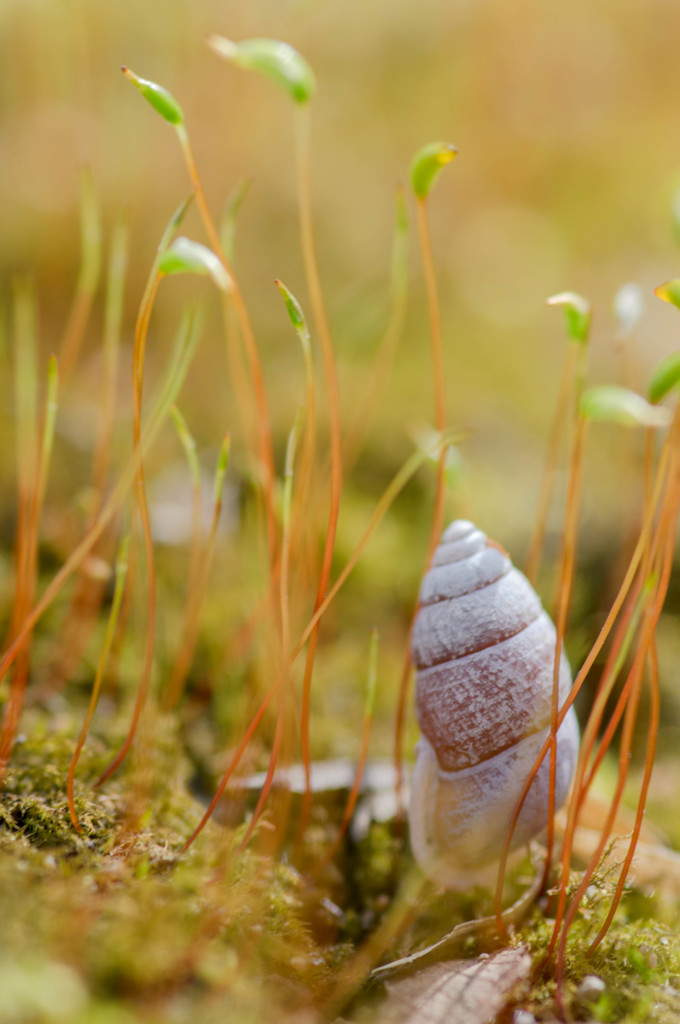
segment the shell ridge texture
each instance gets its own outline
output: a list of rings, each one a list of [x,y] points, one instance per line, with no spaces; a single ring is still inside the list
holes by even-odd
[[[459,519],[446,529],[422,583],[412,639],[412,656],[417,673],[416,712],[421,732],[411,790],[410,823],[414,855],[427,875],[440,884],[458,889],[490,878],[505,838],[515,804],[550,727],[556,636],[554,626],[526,577],[513,566],[508,556],[471,523]],[[533,780],[513,837],[513,848],[542,833],[548,822],[549,760],[545,759]],[[575,768],[578,745],[578,725],[572,708],[559,728],[555,803],[558,808],[566,797]],[[570,667],[562,653],[559,674],[559,700],[562,705],[571,687]]]

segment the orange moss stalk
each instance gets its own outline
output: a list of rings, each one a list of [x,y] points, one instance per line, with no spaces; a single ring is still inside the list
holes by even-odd
[[[304,313],[298,301],[282,281],[277,279],[275,283],[284,300],[288,314],[300,341],[303,355],[305,371],[305,421],[303,445],[300,468],[291,517],[291,525],[293,532],[291,539],[291,550],[295,552],[295,560],[299,577],[309,574],[314,559],[312,550],[314,539],[309,527],[309,505],[316,447],[315,384],[310,334]]]
[[[180,342],[155,409],[142,433],[139,451],[136,456],[131,458],[96,522],[51,581],[40,598],[23,619],[17,633],[0,659],[0,681],[17,659],[25,641],[41,617],[57,596],[70,577],[77,572],[121,507],[135,478],[138,464],[144,456],[155,439],[184,378],[194,351],[198,335],[195,317],[189,314],[184,320],[180,334]],[[2,735],[0,739],[0,766],[6,765],[12,743],[16,723],[13,719],[18,708],[10,701],[6,707]]]
[[[114,227],[109,250],[104,325],[99,415],[92,468],[92,482],[94,500],[87,528],[94,523],[106,498],[112,441],[115,419],[125,278],[128,264],[129,249],[127,224],[122,218]],[[50,671],[42,693],[53,694],[63,688],[83,654],[92,631],[105,590],[105,580],[83,570],[75,588],[55,650],[51,657]],[[112,543],[104,537],[93,553],[110,561]]]
[[[38,420],[37,401],[36,336],[36,310],[35,295],[32,283],[26,280],[18,279],[13,282],[14,327],[13,335],[15,414],[16,423],[17,521],[15,544],[16,581],[15,598],[10,626],[10,640],[15,635],[24,613],[23,590],[26,584],[29,523],[36,481],[38,457],[37,444]]]
[[[391,310],[386,329],[371,368],[369,380],[363,397],[357,403],[354,418],[345,436],[343,460],[346,472],[356,462],[369,429],[374,410],[378,407],[378,399],[393,363],[397,347],[402,334],[407,304],[408,254],[408,220],[403,186],[399,185],[396,190],[395,203],[395,225],[392,252],[391,290],[392,296]]]
[[[652,641],[649,653],[648,665],[650,680],[650,710],[644,772],[634,825],[629,844],[609,910],[600,930],[588,949],[588,954],[591,955],[605,936],[614,916],[623,894],[623,890],[633,859],[639,838],[654,761],[660,716],[660,690],[656,644]]]
[[[260,358],[248,311],[241,291],[231,265],[224,254],[218,232],[212,219],[186,130],[183,124],[177,127],[177,132],[203,223],[211,245],[232,280],[233,288],[230,298],[224,297],[223,302],[226,316],[227,303],[231,300],[237,316],[253,383],[257,413],[260,457],[263,473],[263,487],[270,571],[270,585],[273,591],[275,584],[275,566],[277,555],[276,521],[274,503],[274,485],[275,475],[270,416]]]
[[[272,700],[278,691],[280,684],[280,677],[277,677],[260,704],[254,716],[244,734],[224,774],[212,799],[200,821],[183,846],[182,851],[184,854],[193,843],[206,825],[213,813],[240,761],[249,743]]]
[[[36,590],[40,514],[44,500],[56,418],[58,379],[56,359],[52,355],[49,365],[47,391],[44,408],[39,419],[37,405],[35,300],[30,286],[25,282],[17,282],[15,288],[15,386],[17,409],[18,508],[16,544],[16,579],[15,598],[8,638],[16,659],[0,731],[0,786],[11,753],[24,701],[30,668],[32,625],[27,625]],[[0,674],[0,680],[9,667],[8,663]]]
[[[187,168],[200,213],[210,244],[231,284],[229,295],[234,305],[240,326],[252,377],[258,416],[259,450],[264,477],[263,484],[269,560],[269,588],[272,606],[275,607],[277,546],[274,500],[274,484],[275,474],[270,419],[260,360],[248,312],[239,286],[222,246],[221,240],[209,209],[191,146],[181,107],[165,88],[138,76],[124,65],[121,69],[125,76],[138,90],[156,111],[175,129]],[[225,293],[223,301],[226,316],[228,298]]]
[[[430,450],[422,449],[414,453],[398,472],[385,490],[375,508],[364,533],[340,574],[311,618],[301,636],[290,652],[289,669],[293,665],[317,625],[357,564],[369,540],[394,500],[425,461],[438,455],[440,448],[451,443],[451,438],[444,437]],[[198,825],[183,847],[183,851],[187,850],[200,833],[211,816],[269,705],[278,692],[283,675],[280,671],[260,704],[226,770],[211,802]]]
[[[290,664],[289,572],[293,472],[296,442],[300,419],[299,414],[289,436],[286,454],[282,516],[282,532],[281,565],[279,576],[279,593],[281,624],[281,659],[279,671],[274,684],[262,702],[242,741],[205,815],[185,845],[185,851],[200,832],[212,813],[256,728],[273,697],[278,694],[279,704],[275,734],[266,777],[254,812],[241,844],[242,849],[248,842],[260,818],[270,792],[281,748],[286,720],[286,705]]]
[[[315,603],[315,614],[323,601],[330,577],[342,486],[342,460],[338,387],[333,348],[315,251],[311,196],[310,121],[310,105],[316,86],[314,74],[304,58],[289,44],[277,40],[257,38],[237,42],[212,34],[206,41],[216,54],[241,68],[263,74],[282,88],[295,105],[297,170],[300,230],[306,278],[315,322],[321,345],[328,402],[331,457],[331,473],[329,512]],[[306,780],[301,819],[301,830],[305,827],[311,803],[309,722],[311,685],[318,634],[318,624],[310,633],[302,690],[301,729],[302,758]]]
[[[435,425],[441,436],[446,428],[445,383],[440,311],[427,213],[427,201],[430,190],[442,168],[457,156],[458,150],[454,146],[444,143],[431,143],[417,152],[411,164],[411,184],[416,198],[418,231],[428,302],[433,378]],[[411,636],[417,608],[415,608],[409,628],[407,646],[400,682],[395,727],[394,763],[398,821],[403,818],[403,749],[406,707],[412,668],[410,652]],[[443,446],[439,451],[432,518],[427,549],[425,568],[428,567],[442,531],[445,501],[445,482],[447,447]]]
[[[639,628],[641,618],[649,596],[649,581],[645,589],[638,583],[632,592],[620,620],[596,694],[595,705],[591,711],[584,733],[581,746],[584,771],[593,753],[606,705],[622,670]],[[572,801],[575,818],[579,813],[591,785],[609,747],[626,705],[630,689],[628,682],[621,691],[614,711],[611,715],[585,779],[575,777],[574,788],[576,796]]]
[[[314,238],[311,191],[310,115],[307,104],[296,107],[296,127],[299,221],[305,271],[315,323],[321,346],[328,404],[331,468],[329,509],[322,559],[314,608],[316,615],[325,597],[330,578],[342,489],[342,457],[338,382],[332,341],[319,274]],[[319,616],[310,634],[303,680],[301,714],[301,751],[305,777],[305,787],[299,829],[304,829],[309,816],[311,804],[311,760],[310,737],[311,685],[320,621]]]
[[[616,789],[598,846],[587,867],[581,882],[564,917],[558,951],[557,972],[557,992],[559,1005],[563,982],[568,931],[607,845],[626,781],[633,735],[642,685],[644,668],[653,644],[654,633],[664,602],[672,565],[673,537],[664,550],[664,564],[658,586],[646,616],[639,645],[629,677],[632,682],[629,701],[627,705],[619,754],[619,772]],[[631,863],[639,830],[653,759],[658,716],[656,685],[652,685],[652,704],[644,778],[636,822],[624,867],[626,871]],[[665,512],[663,519],[668,515],[675,524],[680,490],[676,482],[671,506]],[[620,898],[625,876],[622,872],[614,899],[617,905]],[[592,951],[601,940],[606,928],[598,934],[591,947]],[[607,928],[614,913],[606,919]]]
[[[573,839],[578,817],[596,772],[612,739],[621,716],[625,709],[624,737],[635,723],[646,653],[640,658],[640,646],[634,665],[622,690],[615,709],[606,728],[598,750],[586,777],[586,772],[601,725],[607,701],[622,667],[642,613],[648,617],[659,573],[652,565],[660,559],[663,534],[659,528],[667,513],[669,494],[669,478],[665,475],[666,467],[672,467],[672,461],[669,457],[670,448],[666,447],[666,456],[661,460],[654,505],[648,505],[645,524],[650,526],[659,500],[663,494],[659,524],[651,545],[649,529],[644,529],[638,545],[642,557],[637,584],[630,595],[627,606],[620,620],[591,714],[585,728],[569,807],[562,854],[562,863],[558,903],[550,951],[554,947],[562,922],[566,899]],[[602,851],[610,834],[618,802],[615,797],[615,807],[603,830],[601,844]],[[627,760],[620,764],[618,792],[622,793],[627,767]],[[648,648],[653,639],[653,627],[649,641],[645,641],[645,624],[640,643]],[[568,929],[566,921],[563,928]]]
[[[175,707],[181,698],[198,639],[201,614],[204,606],[217,533],[222,507],[224,480],[228,465],[231,441],[228,433],[223,440],[218,458],[213,487],[213,514],[207,539],[202,548],[200,542],[196,548],[195,569],[193,556],[190,569],[187,600],[185,607],[180,643],[173,667],[173,672],[163,702],[164,710],[170,710]]]
[[[497,927],[503,935],[502,908],[502,890],[510,844],[522,807],[542,762],[553,744],[553,738],[566,716],[615,623],[635,580],[649,545],[653,522],[653,512],[664,491],[669,460],[668,439],[659,465],[651,509],[643,524],[640,536],[621,587],[597,639],[576,678],[566,701],[558,710],[556,721],[551,723],[551,731],[538,754],[514,808],[508,832],[501,852],[495,902]],[[580,405],[581,418],[585,432],[585,421],[592,419],[607,419],[628,425],[661,426],[668,422],[667,415],[656,410],[638,395],[621,388],[603,387],[592,389],[583,395]],[[570,830],[575,826],[569,816],[563,855],[568,870],[568,854]],[[566,889],[560,895],[560,907],[566,895]],[[570,814],[576,816],[573,802],[570,806]],[[572,470],[579,464],[572,459]],[[561,885],[566,886],[564,875]]]
[[[190,544],[190,554],[187,589],[190,596],[196,584],[201,557],[202,537],[202,526],[201,522],[202,508],[202,481],[200,464],[198,459],[195,441],[189,430],[185,419],[177,406],[173,405],[170,411],[173,422],[188,465],[191,483],[192,505],[192,520]]]
[[[316,878],[334,857],[339,849],[350,823],[357,802],[368,753],[377,681],[378,633],[374,626],[371,636],[367,685],[361,743],[357,763],[353,784],[351,788],[338,832],[333,844],[315,867],[312,873],[312,878]]]
[[[566,354],[555,415],[549,439],[538,504],[538,509],[526,564],[525,573],[529,582],[535,586],[544,545],[549,511],[551,505],[559,459],[572,390],[575,365],[580,354],[578,349],[570,345]]]
[[[61,374],[63,383],[67,380],[76,364],[99,281],[101,265],[102,231],[97,201],[91,169],[85,166],[81,173],[80,214],[81,228],[81,264],[73,303],[62,342],[59,360]]]
[[[658,722],[658,677],[654,644],[654,632],[664,603],[671,571],[675,536],[675,525],[680,504],[680,480],[677,456],[674,452],[671,473],[661,509],[652,551],[656,552],[655,567],[647,578],[645,590],[645,615],[634,661],[619,701],[618,714],[625,703],[625,718],[619,754],[619,775],[611,809],[604,826],[600,842],[586,870],[582,884],[575,895],[562,923],[561,918],[556,920],[553,943],[561,924],[561,935],[558,956],[558,972],[561,979],[563,972],[567,933],[584,893],[604,851],[623,792],[626,778],[645,665],[649,664],[650,674],[651,706],[645,766],[635,824],[629,848],[614,899],[616,906],[620,898],[627,871],[632,859],[640,828],[653,762]],[[593,944],[591,950],[598,944],[606,931],[604,926]],[[613,916],[615,906],[606,920],[607,927]],[[586,793],[586,784],[581,788],[582,800]]]
[[[103,647],[99,660],[89,705],[76,745],[69,769],[67,781],[67,795],[71,821],[78,832],[82,832],[76,813],[74,798],[74,782],[77,765],[83,747],[97,706],[106,665],[114,638],[127,575],[130,538],[128,533],[121,542],[115,568],[115,589],[107,624]]]
[[[168,245],[166,240],[171,237],[177,220],[175,215],[162,241],[150,273],[136,323],[132,365],[133,432],[133,455],[137,457],[135,479],[136,508],[142,528],[147,576],[147,625],[143,666],[129,732],[120,751],[96,783],[101,786],[123,761],[132,744],[149,691],[155,651],[156,602],[155,557],[144,475],[143,457],[141,453],[141,423],[145,350],[148,330],[157,290],[164,276],[179,273],[189,273],[209,276],[220,290],[226,293],[231,286],[231,279],[214,253],[203,246],[180,236]],[[180,217],[186,207],[185,203],[179,210]]]
[[[297,437],[301,415],[299,411],[288,439],[286,455],[282,509],[282,532],[281,565],[279,580],[279,591],[281,622],[281,644],[280,681],[278,694],[279,704],[275,734],[266,778],[250,823],[242,842],[242,847],[247,844],[258,822],[271,789],[284,737],[287,732],[288,706],[290,671],[290,642],[289,579],[291,544],[291,519],[294,463]]]
[[[233,303],[228,302],[223,304],[223,327],[228,369],[231,382],[231,394],[236,407],[243,434],[249,448],[255,452],[255,457],[259,459],[258,451],[260,442],[257,422],[257,408],[253,409],[252,403],[247,400],[252,386],[248,376],[249,371],[245,363],[243,345],[239,335],[238,319]],[[252,179],[247,178],[238,183],[228,197],[220,228],[220,240],[227,261],[233,272],[235,263],[236,218],[242,203],[250,186]]]
[[[548,516],[552,499],[561,446],[566,425],[571,408],[572,431],[576,432],[578,407],[585,377],[587,350],[591,319],[590,304],[581,296],[571,292],[565,292],[548,298],[547,305],[563,307],[568,344],[560,385],[556,411],[549,440],[534,530],[530,544],[525,573],[530,582],[535,585],[545,540]]]
[[[96,786],[101,786],[121,764],[132,744],[149,689],[154,658],[156,619],[156,586],[154,549],[144,475],[143,459],[140,452],[144,363],[147,335],[155,298],[163,275],[154,265],[137,318],[134,340],[132,370],[133,425],[133,453],[136,458],[135,488],[136,508],[142,531],[145,555],[147,582],[147,624],[143,666],[131,723],[127,736],[119,752],[97,781]]]
[[[120,348],[124,302],[125,283],[129,259],[129,229],[126,221],[122,216],[113,229],[109,251],[103,338],[101,408],[94,454],[92,476],[98,499],[97,513],[101,509],[105,496],[110,465],[110,455],[116,416],[117,392],[119,374]]]
[[[185,420],[177,406],[173,406],[170,410],[174,425],[188,464],[191,483],[192,501],[192,521],[189,566],[186,589],[186,593],[178,651],[174,659],[172,677],[162,700],[164,709],[174,706],[179,698],[193,654],[194,646],[189,639],[193,615],[191,610],[194,603],[199,580],[202,552],[202,482],[200,465],[198,460],[195,441],[189,430]]]
[[[547,883],[552,861],[554,838],[555,794],[556,786],[560,664],[563,648],[574,573],[576,538],[580,501],[583,459],[586,431],[586,421],[582,416],[577,421],[571,460],[560,566],[560,579],[555,619],[556,633],[551,704],[549,763],[548,813],[545,863],[543,878],[543,888]]]

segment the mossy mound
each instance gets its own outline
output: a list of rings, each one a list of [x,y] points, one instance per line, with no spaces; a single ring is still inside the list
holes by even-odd
[[[65,795],[65,781],[74,741],[68,736],[41,736],[17,744],[0,806],[0,973],[4,992],[1,1021],[98,1021],[223,1020],[228,1007],[230,1019],[248,1021],[303,1012],[326,987],[347,948],[316,936],[306,913],[305,882],[294,869],[248,849],[239,852],[241,834],[211,826],[184,856],[181,847],[204,811],[181,786],[168,786],[153,802],[153,809],[134,828],[130,826],[128,789],[135,787],[135,770],[103,791],[81,787],[75,803],[82,834],[73,828]],[[96,778],[111,752],[94,744],[79,766],[79,775]],[[46,999],[45,986],[53,988],[55,999]],[[166,782],[172,775],[164,766]]]

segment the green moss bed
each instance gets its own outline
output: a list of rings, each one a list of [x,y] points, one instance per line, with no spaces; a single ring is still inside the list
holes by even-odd
[[[82,834],[73,828],[64,791],[73,742],[70,732],[51,732],[44,722],[17,743],[0,802],[0,1014],[1,1022],[68,1021],[72,1024],[147,1021],[321,1021],[338,1015],[332,995],[359,945],[377,928],[393,901],[409,858],[405,852],[395,876],[395,839],[390,827],[376,824],[359,843],[349,843],[314,882],[293,867],[286,854],[266,852],[272,829],[263,824],[256,843],[240,851],[243,827],[231,831],[213,823],[186,854],[181,849],[205,808],[190,795],[188,764],[178,757],[171,727],[160,743],[148,784],[153,812],[131,820],[132,796],[142,774],[138,764],[100,790],[92,785],[111,755],[103,744],[89,743],[79,764],[76,803]],[[680,1019],[680,901],[664,890],[630,888],[604,942],[590,959],[585,952],[606,911],[614,882],[605,874],[595,880],[570,934],[563,1005],[575,1020],[672,1022]],[[427,889],[383,959],[396,958],[443,935],[458,920],[490,912],[489,897],[477,893],[458,900]],[[511,996],[507,1021],[519,1008],[539,1021],[555,1019],[555,970],[543,962],[550,933],[549,904],[542,902],[511,940],[530,949],[534,964],[533,980]],[[366,981],[341,1010],[343,1019],[362,1018],[368,1010],[379,1020],[382,988]],[[316,816],[303,845],[303,856],[312,861],[327,840],[330,824]],[[605,986],[594,993],[583,978],[596,976]],[[477,954],[473,940],[462,954]]]

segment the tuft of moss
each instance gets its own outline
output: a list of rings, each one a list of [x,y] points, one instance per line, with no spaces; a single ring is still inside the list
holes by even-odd
[[[74,743],[66,734],[50,735],[38,732],[16,743],[12,759],[5,775],[0,806],[0,831],[21,835],[36,847],[60,847],[72,854],[92,847],[105,848],[117,819],[119,799],[106,793],[92,793],[79,786],[76,793],[76,808],[82,830],[80,836],[71,823],[65,789],[65,783]],[[84,771],[93,774],[102,759],[104,748],[92,743],[84,758]]]
[[[680,1017],[680,907],[649,891],[630,886],[604,939],[590,956],[588,951],[610,904],[615,883],[608,871],[593,878],[580,911],[569,930],[564,963],[563,1004],[571,1019],[634,1024],[653,1020],[657,1024],[674,1024]],[[533,984],[516,1005],[530,1011],[539,1019],[556,1016],[556,982],[553,962],[545,962],[553,923],[546,914],[550,907],[538,905],[528,923],[515,935],[513,942],[528,947],[534,961]],[[573,894],[581,878],[574,872],[571,889]]]
[[[84,835],[77,834],[70,821],[65,794],[65,779],[73,748],[72,729],[56,735],[39,728],[17,746],[0,805],[0,885],[3,925],[0,937],[0,978],[13,971],[11,995],[18,1019],[61,1020],[56,1009],[47,1013],[34,995],[32,979],[53,978],[68,991],[69,1023],[114,1019],[147,1020],[184,1019],[221,1020],[227,1003],[231,1019],[258,1021],[275,1012],[280,1018],[306,1010],[325,990],[351,947],[335,943],[339,925],[320,935],[308,915],[308,884],[294,868],[249,849],[238,850],[245,826],[234,832],[211,825],[185,856],[181,847],[204,810],[191,797],[186,786],[187,768],[173,724],[158,718],[151,764],[142,764],[150,781],[151,810],[136,823],[128,821],[129,795],[142,776],[139,762],[101,792],[80,781],[76,803]],[[89,740],[78,773],[85,780],[94,780],[111,757],[111,750]]]

